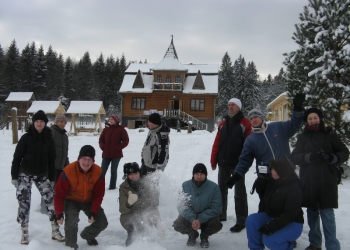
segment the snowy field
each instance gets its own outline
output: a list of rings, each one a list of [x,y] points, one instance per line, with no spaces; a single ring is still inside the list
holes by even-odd
[[[166,228],[166,236],[162,239],[158,237],[156,231],[152,232],[151,237],[139,237],[138,241],[131,245],[127,249],[160,250],[167,249],[171,250],[186,249],[187,236],[175,232],[172,227],[172,223],[177,217],[176,201],[182,182],[191,178],[193,166],[197,163],[204,163],[208,169],[208,178],[217,183],[217,171],[212,171],[210,167],[210,154],[216,131],[212,133],[200,131],[196,131],[188,135],[186,130],[179,133],[172,129],[170,136],[170,160],[161,178],[160,186],[161,190],[160,204],[159,208],[163,222]],[[0,174],[1,200],[0,235],[0,250],[44,249],[49,250],[57,249],[61,250],[68,249],[64,244],[51,240],[51,228],[48,217],[40,213],[40,195],[35,186],[33,185],[31,210],[29,228],[29,245],[20,245],[21,232],[20,226],[16,221],[18,204],[15,195],[15,189],[11,183],[11,164],[16,144],[12,144],[11,130],[0,130],[0,153],[1,163]],[[114,190],[107,190],[102,205],[108,218],[109,226],[97,238],[99,246],[88,246],[86,242],[78,236],[79,249],[114,250],[125,249],[126,232],[120,224],[119,219],[118,189]],[[211,249],[248,249],[245,229],[239,233],[231,233],[228,229],[235,224],[233,190],[229,190],[228,221],[223,222],[223,229],[217,234],[213,235],[209,239]],[[350,189],[350,179],[344,179],[343,185],[339,185],[339,203],[340,208],[336,210],[337,233],[342,249],[350,249],[350,238],[348,233],[350,229],[350,202],[348,196]],[[123,172],[122,167],[124,163],[136,161],[140,164],[141,149],[147,133],[147,129],[143,132],[136,130],[127,130],[130,140],[129,146],[123,150],[124,156],[119,164],[117,185],[121,185]],[[88,143],[96,148],[96,163],[100,165],[102,153],[98,145],[99,136],[94,136],[88,133],[81,133],[77,136],[69,137],[69,157],[71,162],[77,159],[80,148]],[[304,249],[309,245],[307,236],[308,228],[306,221],[306,216],[304,216],[305,222],[302,235],[297,241],[299,246],[295,249]],[[257,211],[258,203],[258,194],[248,195],[249,214]],[[254,167],[246,174],[246,185],[249,192],[255,179]],[[86,215],[80,213],[79,232],[88,224]],[[110,176],[110,170],[105,177],[107,189]],[[200,249],[199,243],[192,249]],[[19,130],[19,138],[23,133]],[[65,234],[62,226],[61,232]],[[68,123],[65,129],[69,129]]]

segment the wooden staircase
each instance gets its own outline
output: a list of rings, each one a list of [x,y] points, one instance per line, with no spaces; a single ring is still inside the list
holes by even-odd
[[[164,113],[163,117],[166,119],[177,119],[187,124],[187,125],[191,125],[192,128],[196,130],[207,130],[208,125],[207,124],[192,116],[185,112],[180,110],[181,109],[164,109]]]

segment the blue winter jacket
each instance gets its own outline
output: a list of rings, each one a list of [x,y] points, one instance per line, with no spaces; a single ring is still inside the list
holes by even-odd
[[[256,161],[256,171],[258,174],[258,165],[268,166],[271,160],[281,158],[286,158],[290,159],[290,153],[289,139],[302,127],[304,111],[299,112],[293,111],[292,115],[291,120],[282,122],[274,122],[267,124],[267,128],[265,132],[257,133],[253,131],[253,132],[245,141],[241,155],[240,155],[238,164],[236,167],[235,172],[243,176],[247,173],[249,169],[252,165],[255,157]],[[271,146],[270,149],[269,142]]]
[[[182,185],[183,191],[185,195],[187,195],[189,200],[184,204],[178,204],[178,208],[180,215],[188,221],[192,223],[192,221],[198,219],[201,224],[206,222],[210,219],[215,217],[219,217],[222,211],[222,203],[221,194],[219,188],[217,184],[207,179],[204,184],[199,187],[191,180],[185,181]]]

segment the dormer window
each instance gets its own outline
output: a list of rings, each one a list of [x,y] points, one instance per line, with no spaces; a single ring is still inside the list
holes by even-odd
[[[171,83],[171,76],[172,75],[168,74],[166,76],[166,83]]]
[[[162,76],[163,75],[159,74],[157,76],[157,81],[158,83],[162,83]]]
[[[180,83],[180,76],[178,73],[175,77],[175,83]]]

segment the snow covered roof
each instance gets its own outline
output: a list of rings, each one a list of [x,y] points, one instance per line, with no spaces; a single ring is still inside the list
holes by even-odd
[[[5,101],[29,101],[33,96],[33,92],[11,92],[8,97]]]
[[[31,106],[27,111],[27,113],[34,113],[38,111],[39,110],[43,110],[45,113],[50,114],[62,114],[66,113],[60,101],[33,101]]]
[[[67,111],[66,113],[73,114],[104,114],[106,113],[104,109],[102,101],[71,101],[70,106]]]
[[[267,107],[268,107],[278,100],[283,96],[287,96],[288,92],[287,90],[286,92],[285,92],[282,93],[278,96],[272,101],[268,104],[267,103]]]

